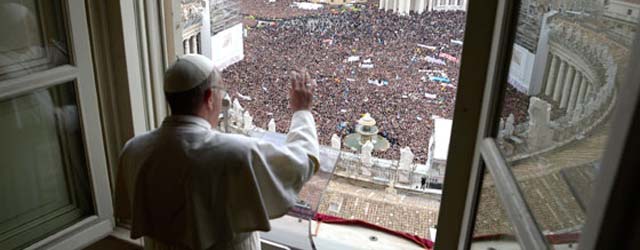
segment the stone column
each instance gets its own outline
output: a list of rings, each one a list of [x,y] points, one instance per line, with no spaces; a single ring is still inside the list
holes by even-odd
[[[554,84],[557,77],[558,69],[559,65],[558,64],[558,57],[554,55],[551,55],[552,57],[551,63],[545,89],[545,95],[550,97],[553,93]]]
[[[427,0],[419,0],[417,6],[417,10],[416,10],[418,14],[420,14],[424,12],[425,8],[425,4]]]
[[[409,14],[411,9],[412,0],[402,0],[404,1],[404,12],[407,14]],[[414,1],[416,0],[413,0]]]
[[[381,10],[385,8],[385,5],[386,1],[384,0],[380,0],[379,3],[379,9],[381,9]]]
[[[583,74],[581,81],[578,97],[576,106],[581,105],[583,105],[584,100],[586,92],[587,87],[587,83],[586,78]]]
[[[197,43],[197,39],[195,35],[193,36],[190,37],[191,42],[190,40],[191,48],[191,53],[193,53],[197,54],[198,53],[197,46],[198,48]]]
[[[432,11],[433,10],[434,0],[429,0],[428,7],[428,11]]]
[[[567,66],[566,62],[562,60],[560,66],[558,73],[558,76],[556,80],[554,85],[553,100],[555,101],[559,101],[561,96],[561,92],[565,78],[566,70],[567,70]]]
[[[576,71],[570,94],[569,100],[567,106],[567,111],[573,111],[576,106],[576,101],[578,96],[578,92],[582,78],[582,74],[578,71]]]
[[[190,54],[190,47],[191,49],[190,43],[190,39],[185,39],[184,42],[184,54]]]
[[[572,84],[574,79],[575,73],[575,69],[573,66],[569,66],[569,70],[565,80],[564,85],[562,91],[560,106],[560,108],[566,108],[568,102]]]

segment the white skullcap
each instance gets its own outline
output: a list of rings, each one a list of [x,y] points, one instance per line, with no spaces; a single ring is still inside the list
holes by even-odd
[[[197,54],[190,54],[178,57],[177,61],[172,65],[169,68],[165,73],[164,80],[164,91],[168,93],[174,93],[187,91],[201,84],[211,76],[214,77],[213,81],[214,83],[218,81],[220,76],[211,60],[204,56]]]

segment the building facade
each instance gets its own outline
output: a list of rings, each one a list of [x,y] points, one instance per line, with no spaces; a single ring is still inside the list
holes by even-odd
[[[411,12],[420,14],[426,11],[466,11],[468,3],[468,0],[380,0],[379,4],[379,8],[386,11],[390,10],[397,13],[401,15],[407,15]]]
[[[633,36],[636,32],[638,19],[640,18],[640,0],[619,0],[621,1],[612,0],[610,1],[605,1],[603,17],[604,15],[604,21],[610,28],[609,32],[619,40],[619,41],[629,45],[632,44]]]
[[[206,24],[205,20],[208,20],[208,10],[208,2],[205,0],[182,0],[181,2],[182,18],[182,34],[183,54],[199,54],[208,55],[208,53],[204,53],[204,47],[207,46],[210,36],[206,34],[205,24]]]

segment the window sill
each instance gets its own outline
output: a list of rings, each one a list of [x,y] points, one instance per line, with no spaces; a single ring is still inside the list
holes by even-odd
[[[291,249],[312,250],[309,240],[308,231],[308,221],[298,221],[298,219],[290,216],[285,216],[281,218],[272,220],[271,221],[272,230],[269,232],[260,232],[262,250],[287,250]],[[114,238],[142,247],[144,246],[143,239],[130,239],[130,230],[123,227],[116,227],[111,234]]]

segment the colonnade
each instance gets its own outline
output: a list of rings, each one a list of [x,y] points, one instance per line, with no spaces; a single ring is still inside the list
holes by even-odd
[[[551,62],[545,85],[545,89],[544,94],[560,104],[559,107],[562,109],[566,109],[567,113],[573,111],[580,105],[586,104],[587,98],[595,90],[591,82],[586,75],[568,61],[557,55],[551,53]]]
[[[200,42],[198,38],[200,36],[200,32],[190,36],[183,40],[183,44],[184,54],[199,54],[201,45],[198,43]]]
[[[391,10],[401,15],[409,14],[410,11],[420,14],[425,11],[436,11],[459,10],[466,10],[467,2],[469,0],[379,0],[379,9],[385,10]]]

